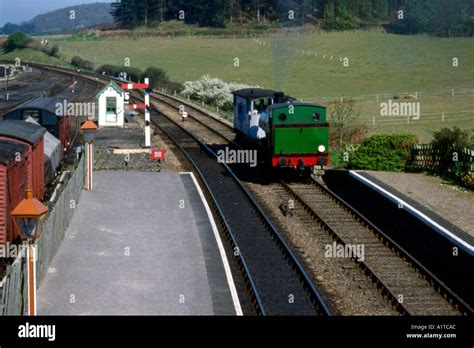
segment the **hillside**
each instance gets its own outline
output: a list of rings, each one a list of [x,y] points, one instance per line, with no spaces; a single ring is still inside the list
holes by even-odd
[[[36,16],[31,20],[20,25],[8,23],[2,28],[0,28],[0,33],[7,34],[17,31],[23,31],[30,34],[55,34],[70,33],[90,27],[111,23],[113,19],[110,13],[110,3],[94,3],[92,4],[86,4],[67,7],[57,10]]]

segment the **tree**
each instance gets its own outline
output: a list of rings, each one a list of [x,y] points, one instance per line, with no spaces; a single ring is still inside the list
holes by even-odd
[[[452,129],[448,128],[444,128],[440,130],[433,133],[433,139],[431,143],[434,146],[438,148],[453,148],[451,147],[460,148],[470,148],[474,147],[474,136],[467,131],[463,130],[457,127],[453,127]]]
[[[4,52],[8,53],[18,48],[26,48],[32,41],[32,39],[27,35],[21,32],[15,32],[17,33],[10,34],[7,40],[3,43],[2,47]]]
[[[59,47],[58,45],[54,45],[47,53],[52,57],[56,57],[59,58]]]
[[[350,136],[354,131],[354,127],[359,116],[354,110],[354,100],[348,100],[341,102],[332,102],[329,108],[329,117],[330,127],[333,140],[337,143],[333,145],[342,150],[344,142],[349,140]]]
[[[132,28],[142,25],[148,26],[152,22],[181,19],[179,15],[184,13],[186,23],[212,27],[223,27],[227,21],[232,22],[236,16],[241,24],[248,22],[278,23],[283,26],[301,25],[309,22],[316,24],[320,21],[322,28],[330,30],[344,30],[357,28],[368,25],[387,25],[390,30],[404,34],[430,33],[443,36],[473,35],[474,27],[474,1],[470,0],[206,0],[117,0],[112,3],[111,12],[114,19],[121,27]],[[14,25],[6,23],[3,32],[21,31]],[[403,19],[398,19],[400,10],[403,10]],[[289,11],[293,11],[294,18],[289,18]]]
[[[469,0],[403,0],[392,0],[390,10],[392,15],[390,28],[395,32],[406,34],[416,34],[425,32],[434,34],[440,36],[472,36],[474,29],[474,3]],[[398,10],[402,10],[404,14],[404,19],[398,19],[395,14]]]
[[[125,27],[130,26],[131,22],[131,15],[130,11],[129,2],[127,1],[122,1],[118,1],[111,4],[111,14],[116,22],[120,24],[120,26]]]
[[[472,133],[466,130],[462,130],[457,127],[445,128],[433,133],[433,139],[431,143],[434,149],[433,156],[434,161],[438,161],[438,170],[442,173],[446,174],[450,173],[459,179],[461,175],[465,174],[466,172],[470,172],[471,163],[467,161],[459,161],[460,152],[464,149],[470,149],[474,148],[474,137]]]

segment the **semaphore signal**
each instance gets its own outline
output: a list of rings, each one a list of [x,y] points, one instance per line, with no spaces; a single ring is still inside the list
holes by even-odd
[[[145,147],[150,149],[151,145],[150,122],[150,109],[149,94],[148,90],[149,86],[149,78],[145,78],[143,83],[123,83],[121,86],[122,89],[144,89],[145,103],[143,104],[130,104],[131,109],[145,109]]]
[[[145,104],[129,104],[129,107],[133,109],[147,109],[147,105]]]

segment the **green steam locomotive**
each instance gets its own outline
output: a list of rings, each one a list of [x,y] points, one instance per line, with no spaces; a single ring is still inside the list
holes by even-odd
[[[326,117],[326,108],[321,105],[296,102],[293,98],[284,95],[284,93],[266,89],[252,88],[238,90],[234,92],[234,128],[239,135],[249,139],[257,145],[266,160],[272,167],[287,168],[295,168],[302,171],[312,171],[315,167],[322,170],[329,165],[330,160],[328,146],[329,128]]]

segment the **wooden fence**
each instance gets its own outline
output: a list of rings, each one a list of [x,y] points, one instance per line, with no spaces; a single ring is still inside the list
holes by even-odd
[[[415,145],[411,150],[409,162],[409,167],[414,169],[427,170],[446,172],[451,168],[452,168],[458,163],[464,169],[469,169],[473,170],[474,162],[474,151],[466,148],[462,149],[453,148],[449,149],[443,149],[437,148],[430,144],[425,144],[423,145]]]
[[[54,203],[49,203],[49,212],[45,224],[44,229],[37,241],[37,286],[39,286],[46,275],[48,268],[58,249],[73,215],[75,207],[79,200],[83,187],[85,159],[82,157],[75,171],[69,179],[64,181],[59,188],[60,192]],[[7,266],[6,273],[0,284],[0,315],[21,315],[26,312],[27,300],[26,265],[26,251],[25,246],[22,246],[22,251],[12,264]]]
[[[1,282],[0,295],[1,300],[0,307],[0,315],[20,315],[26,311],[27,292],[26,257],[26,246],[22,245],[21,250],[19,255],[11,265],[7,266],[6,273]]]

